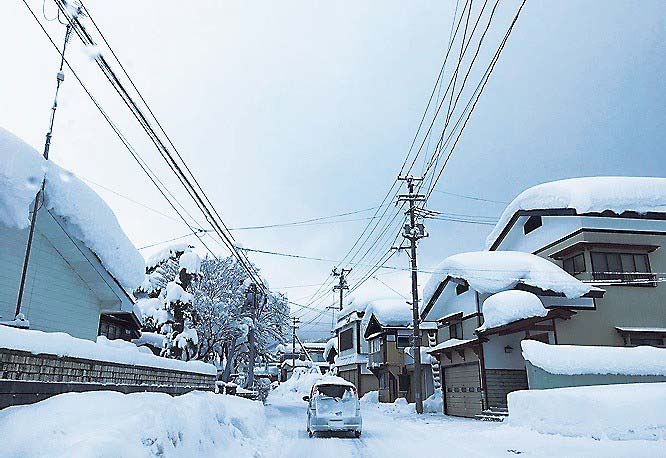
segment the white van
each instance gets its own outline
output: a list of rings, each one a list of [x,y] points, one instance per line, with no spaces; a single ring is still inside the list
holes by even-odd
[[[307,424],[307,431],[310,438],[317,432],[351,432],[358,438],[361,434],[362,428],[362,420],[360,410],[360,404],[356,387],[343,379],[336,377],[328,380],[324,379],[313,385],[309,396],[304,396],[303,400],[308,401]]]

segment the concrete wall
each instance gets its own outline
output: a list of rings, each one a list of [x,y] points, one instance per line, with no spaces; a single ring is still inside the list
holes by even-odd
[[[553,374],[533,365],[528,360],[526,363],[529,389],[542,389],[557,388],[577,386],[602,385],[613,384],[640,383],[666,382],[666,376],[644,376],[622,375],[604,375],[594,374],[572,375]]]
[[[126,392],[151,391],[159,391],[174,394],[179,394],[196,389],[201,390],[214,390],[216,376],[167,369],[129,365],[45,354],[34,355],[28,352],[0,348],[0,409],[12,405],[37,402],[51,396],[65,392],[74,391],[111,390]]]

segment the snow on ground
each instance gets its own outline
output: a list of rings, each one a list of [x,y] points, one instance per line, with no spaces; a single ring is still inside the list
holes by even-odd
[[[100,335],[97,342],[76,338],[65,333],[47,332],[32,330],[17,329],[4,326],[0,326],[0,347],[4,348],[27,351],[36,354],[51,354],[61,356],[68,356],[116,363],[172,369],[212,375],[216,375],[217,371],[214,365],[198,361],[181,361],[159,357],[131,343],[119,340],[111,341]]]
[[[626,211],[632,211],[640,213],[653,212],[666,212],[666,178],[642,177],[588,177],[568,179],[546,183],[527,189],[515,198],[506,208],[495,227],[486,239],[486,246],[490,247],[516,212],[520,210],[553,209],[574,209],[579,213],[597,213],[609,210],[615,213],[620,214]]]
[[[361,401],[361,410],[363,418],[363,432],[360,439],[327,435],[308,438],[305,430],[307,402],[269,397],[266,409],[270,431],[268,436],[278,443],[269,447],[271,457],[280,458],[312,457],[323,458],[357,457],[386,458],[413,456],[455,456],[480,458],[521,456],[532,457],[650,457],[663,456],[666,441],[634,440],[630,441],[596,440],[590,437],[567,437],[555,434],[541,434],[528,428],[499,423],[452,417],[432,413],[419,416],[414,413],[414,407],[403,400],[393,404],[381,404],[377,402],[377,397],[368,393]]]
[[[573,387],[541,390],[528,390],[515,392],[508,394],[509,415],[509,425],[528,427],[542,433],[570,436],[585,436],[597,439],[628,440],[666,440],[666,383],[644,383],[642,384],[629,384]]]
[[[541,317],[546,316],[548,312],[543,305],[539,297],[532,293],[520,290],[509,290],[492,295],[483,302],[483,313],[484,323],[478,330],[483,331],[508,324],[521,319],[540,316]]]
[[[532,340],[522,340],[521,345],[524,359],[550,373],[569,375],[595,374],[636,375],[666,375],[666,349],[648,346],[630,347],[619,347],[568,345],[550,345]]]
[[[195,392],[175,397],[160,393],[143,393],[125,394],[107,391],[63,394],[32,405],[12,407],[0,411],[0,436],[2,440],[2,457],[62,456],[67,457],[195,457],[199,456],[236,457],[261,457],[262,439],[266,421],[262,404],[237,397]]]
[[[126,289],[132,290],[143,282],[145,265],[141,255],[124,233],[111,209],[97,194],[72,173],[45,159],[33,148],[14,135],[0,127],[0,214],[0,223],[21,229],[29,227],[32,203],[44,180],[46,179],[44,208],[63,218],[68,232],[80,240],[98,256],[105,267]]]
[[[529,253],[510,251],[481,251],[457,254],[447,258],[437,267],[424,287],[423,304],[427,304],[434,294],[440,283],[448,277],[466,280],[473,289],[481,293],[496,293],[514,288],[517,284],[521,283],[543,289],[562,293],[569,298],[577,298],[589,292],[593,287],[578,280],[550,261]]]
[[[270,400],[281,398],[281,399],[302,401],[303,396],[309,396],[312,386],[322,381],[327,381],[327,382],[347,384],[348,382],[339,377],[322,374],[317,366],[307,368],[297,367],[291,377],[286,381],[280,384],[270,395]]]

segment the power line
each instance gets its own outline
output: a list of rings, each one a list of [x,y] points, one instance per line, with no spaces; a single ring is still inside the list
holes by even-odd
[[[492,203],[502,204],[506,205],[511,202],[505,201],[501,201],[483,198],[476,196],[465,195],[446,191],[439,190],[435,189],[434,192],[440,193],[452,196],[473,200]]]

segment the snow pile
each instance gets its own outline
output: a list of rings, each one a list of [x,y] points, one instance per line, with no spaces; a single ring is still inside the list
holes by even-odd
[[[323,382],[349,384],[350,383],[340,377],[329,375],[322,375],[317,367],[307,368],[299,368],[297,367],[289,379],[281,384],[269,394],[273,398],[285,398],[288,400],[295,400],[302,401],[302,396],[309,396],[312,388],[316,383]]]
[[[444,412],[443,405],[443,398],[441,390],[436,390],[433,394],[423,401],[424,413],[438,413],[440,414]]]
[[[550,261],[529,253],[510,251],[481,251],[457,254],[447,258],[437,267],[424,287],[424,297],[423,304],[427,304],[432,298],[440,283],[449,277],[466,280],[473,289],[481,293],[495,293],[512,289],[518,284],[524,284],[542,289],[562,293],[569,298],[578,298],[592,290],[592,286],[584,284]]]
[[[29,228],[30,222],[30,213],[34,199],[44,179],[46,180],[44,209],[52,212],[64,220],[66,232],[80,240],[98,256],[104,266],[118,281],[125,289],[132,290],[144,281],[144,262],[142,257],[121,228],[113,212],[101,198],[77,177],[50,161],[46,161],[36,150],[9,132],[0,127],[0,213],[0,224],[21,229]]]
[[[379,404],[379,392],[377,391],[370,391],[363,395],[360,399],[361,406],[362,405],[374,405]]]
[[[538,297],[531,293],[519,290],[508,290],[492,295],[483,302],[483,313],[484,323],[477,331],[483,331],[508,324],[521,319],[546,316],[548,312]]]
[[[338,348],[337,337],[332,337],[334,338],[329,339],[326,343],[323,354],[324,359],[328,360],[331,351],[334,350],[337,355],[338,351]]]
[[[177,253],[185,253],[190,251],[193,247],[186,243],[173,243],[159,250],[150,256],[148,258],[145,262],[145,267],[150,269],[155,267],[161,264],[169,259],[177,257]]]
[[[633,384],[587,386],[539,390],[516,391],[508,394],[508,406],[509,410],[508,425],[526,427],[542,433],[569,436],[585,436],[600,440],[606,439],[617,440],[666,440],[666,419],[664,415],[666,408],[666,383],[641,383]]]
[[[422,364],[430,364],[436,360],[429,354],[431,347],[422,346],[420,347],[421,361]],[[403,350],[406,356],[405,360],[405,364],[409,365],[414,363],[414,352],[412,347],[407,347]]]
[[[139,347],[147,345],[160,349],[164,346],[165,335],[153,332],[143,332],[142,330],[140,337],[131,341],[135,345]]]
[[[179,259],[179,270],[185,269],[185,272],[191,274],[199,274],[201,269],[201,258],[194,252],[189,251],[182,254]]]
[[[656,212],[666,212],[666,178],[642,177],[583,177],[550,182],[535,186],[524,191],[509,204],[503,213],[494,229],[487,238],[486,243],[487,248],[491,246],[516,212],[520,210],[555,209],[574,209],[578,214],[611,211],[619,215],[627,210],[639,213]]]
[[[365,310],[365,314],[361,323],[361,332],[364,333],[370,320],[371,316],[375,317],[379,324],[385,327],[393,327],[398,326],[403,327],[412,324],[412,311],[410,306],[406,303],[404,299],[397,300],[391,299],[385,299],[383,300],[376,300],[368,302]]]
[[[194,392],[175,397],[162,393],[144,393],[124,394],[116,392],[94,392],[62,394],[32,405],[12,407],[0,411],[0,434],[4,456],[80,456],[93,457],[216,456],[253,457],[263,456],[258,448],[265,434],[266,426],[263,404],[232,396],[216,395],[212,393]]]
[[[550,373],[555,374],[571,375],[594,374],[660,376],[666,376],[666,349],[647,346],[631,347],[588,346],[570,345],[550,345],[532,340],[522,340],[521,345],[524,359]]]
[[[151,318],[156,323],[165,323],[169,318],[169,313],[164,309],[163,302],[158,298],[141,298],[143,299],[138,299],[135,305],[139,312],[138,317],[143,324],[146,324],[146,319]]]
[[[0,348],[12,349],[26,351],[35,354],[50,354],[62,357],[66,356],[131,365],[144,366],[185,371],[211,375],[217,375],[215,366],[198,361],[183,361],[159,357],[148,353],[132,344],[124,342],[121,344],[116,341],[111,345],[107,339],[103,337],[97,342],[72,337],[68,334],[16,329],[0,325]]]

